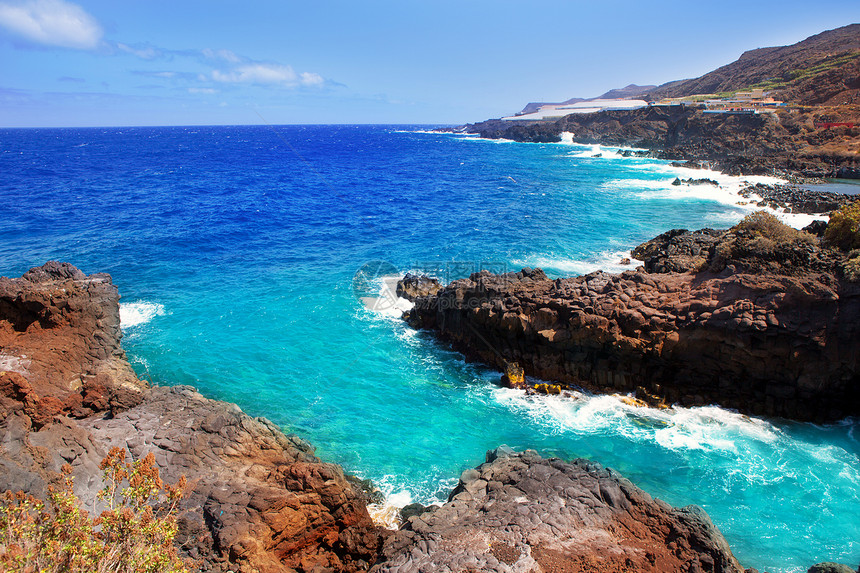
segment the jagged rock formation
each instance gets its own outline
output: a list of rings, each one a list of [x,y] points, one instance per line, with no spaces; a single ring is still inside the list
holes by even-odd
[[[433,329],[465,354],[503,370],[507,362],[520,362],[527,375],[597,391],[632,392],[649,401],[701,405],[715,403],[749,413],[788,417],[803,420],[831,420],[860,413],[860,284],[841,278],[841,254],[817,245],[815,238],[797,231],[794,237],[775,241],[736,227],[729,231],[671,231],[633,250],[635,256],[644,258],[644,268],[615,275],[598,272],[575,278],[550,280],[540,269],[497,275],[484,271],[451,283],[434,296],[417,297],[407,319],[413,326]]]
[[[827,177],[850,173],[852,169],[860,168],[857,152],[860,147],[860,127],[816,128],[816,123],[824,121],[849,121],[831,110],[817,111],[786,110],[775,114],[743,115],[708,114],[696,106],[656,106],[634,110],[609,110],[591,114],[573,114],[554,121],[534,122],[491,120],[467,126],[467,130],[487,138],[502,138],[525,142],[559,142],[562,132],[572,133],[575,141],[588,145],[627,146],[651,149],[657,157],[692,161],[733,174],[767,174],[782,173],[797,174],[808,177]]]
[[[396,287],[396,296],[409,299],[421,296],[435,295],[442,287],[437,279],[428,277],[423,275],[415,275],[407,273],[404,278],[398,281]]]
[[[751,198],[753,194],[759,196],[762,200],[757,202],[758,206],[764,207],[768,206],[775,209],[781,208],[793,213],[818,214],[828,213],[856,200],[858,196],[852,196],[830,192],[805,189],[790,185],[771,185],[758,183],[746,187],[739,192],[742,197]]]
[[[615,472],[585,459],[566,463],[558,459],[543,459],[532,451],[516,454],[503,447],[487,454],[487,462],[474,470],[467,470],[444,506],[409,518],[407,525],[386,541],[381,563],[372,570],[377,573],[402,571],[591,572],[641,571],[646,572],[743,572],[722,536],[701,508],[690,506],[678,510],[648,495]]]
[[[112,445],[126,448],[136,460],[153,451],[164,478],[173,483],[184,473],[191,484],[187,497],[180,503],[180,549],[206,571],[309,571],[313,570],[364,571],[373,563],[381,533],[371,521],[360,493],[349,484],[340,467],[320,462],[306,442],[286,435],[265,419],[248,417],[235,405],[206,399],[188,387],[149,388],[134,375],[120,346],[118,292],[105,273],[86,276],[72,265],[52,263],[33,269],[18,279],[0,279],[0,490],[21,490],[43,496],[48,485],[57,481],[59,468],[67,462],[72,466],[76,493],[90,511],[100,511],[95,495],[101,487],[99,463]]]
[[[126,448],[136,460],[153,451],[164,478],[173,483],[183,474],[194,487],[181,503],[179,544],[191,557],[204,562],[203,570],[282,571],[309,571],[320,567],[338,571],[365,571],[374,561],[380,533],[371,521],[361,495],[353,489],[338,466],[320,462],[307,442],[285,434],[268,420],[247,416],[236,405],[207,399],[189,387],[153,388],[141,405],[109,419],[89,418],[79,424],[105,452],[114,446]]]
[[[101,410],[118,411],[136,405],[142,398],[145,386],[134,374],[120,345],[121,336],[117,289],[107,274],[95,274],[88,277],[68,263],[49,262],[41,267],[32,269],[16,280],[0,276],[0,370],[23,374],[28,383],[36,387],[43,403],[52,403],[57,409],[79,418]],[[30,393],[29,389],[19,380],[19,392]]]

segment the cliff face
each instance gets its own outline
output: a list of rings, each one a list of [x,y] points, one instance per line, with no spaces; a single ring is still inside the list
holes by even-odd
[[[693,238],[681,231],[669,233],[639,248],[647,267],[613,276],[599,272],[576,278],[549,280],[540,269],[497,275],[484,271],[454,282],[432,296],[416,297],[408,319],[412,325],[433,329],[465,354],[503,370],[508,362],[519,362],[527,375],[602,392],[632,392],[649,401],[701,405],[715,403],[747,413],[787,417],[802,420],[833,420],[860,412],[860,284],[840,280],[833,253],[804,242],[788,247],[765,245],[726,232],[700,232]],[[755,248],[767,250],[769,256],[759,256]]]
[[[467,126],[468,130],[487,138],[502,138],[526,142],[558,142],[562,132],[570,132],[578,143],[636,147],[652,150],[659,158],[704,161],[725,172],[743,174],[770,174],[784,172],[812,177],[836,176],[839,169],[860,169],[857,152],[860,147],[860,128],[840,127],[824,130],[814,127],[819,122],[857,121],[830,109],[819,111],[787,111],[776,114],[740,115],[706,114],[699,108],[678,106],[657,106],[634,110],[613,110],[590,114],[573,114],[552,122],[531,123],[491,120]]]
[[[64,462],[72,465],[76,493],[89,511],[101,512],[95,495],[101,487],[99,463],[113,445],[127,449],[136,460],[153,451],[164,478],[173,483],[184,473],[191,487],[179,508],[180,549],[195,560],[202,571],[308,571],[320,567],[343,571],[365,571],[374,560],[381,533],[371,521],[360,493],[354,490],[339,467],[321,462],[307,443],[286,435],[265,419],[248,417],[235,405],[209,400],[187,387],[149,388],[134,375],[120,346],[118,294],[107,274],[86,275],[69,264],[49,263],[15,279],[0,279],[0,490],[22,490],[42,496]]]
[[[445,506],[410,518],[404,528],[386,541],[382,562],[373,570],[378,573],[400,571],[594,572],[640,571],[644,572],[689,571],[724,573],[744,571],[732,555],[725,540],[701,508],[691,506],[679,510],[653,498],[611,470],[582,459],[568,464],[557,459],[544,459],[531,451],[515,454],[503,447],[487,453],[487,462],[474,470],[467,470]]]
[[[129,408],[142,400],[145,385],[134,374],[120,345],[121,336],[117,289],[107,274],[95,274],[88,277],[76,268],[66,263],[49,262],[41,267],[32,269],[18,279],[0,278],[0,370],[21,374],[46,404],[50,401],[57,410],[79,417],[106,410],[115,411]]]

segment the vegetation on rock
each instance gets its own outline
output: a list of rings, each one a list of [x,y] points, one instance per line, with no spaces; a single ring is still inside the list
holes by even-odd
[[[827,243],[842,250],[849,251],[853,249],[860,249],[860,201],[855,201],[831,213],[829,222],[824,236]]]
[[[105,485],[98,496],[108,507],[96,519],[90,518],[73,492],[72,468],[67,464],[63,466],[61,488],[49,488],[47,504],[23,492],[6,491],[0,503],[0,569],[11,572],[68,573],[114,572],[121,573],[179,573],[187,571],[173,544],[177,529],[174,511],[186,485],[184,477],[175,485],[166,485],[161,479],[152,454],[133,462],[125,462],[125,450],[114,447],[100,465]]]

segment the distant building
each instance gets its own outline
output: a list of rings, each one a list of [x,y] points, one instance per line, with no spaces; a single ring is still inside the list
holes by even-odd
[[[784,102],[765,96],[763,89],[756,88],[746,92],[736,92],[733,97],[729,98],[710,99],[705,101],[706,113],[774,113],[776,109],[785,105]]]

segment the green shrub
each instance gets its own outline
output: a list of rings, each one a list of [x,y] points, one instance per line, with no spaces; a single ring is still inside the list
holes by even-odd
[[[860,282],[860,249],[857,249],[850,252],[846,260],[843,264],[843,271],[846,279],[852,282]]]
[[[860,248],[860,199],[851,203],[845,205],[838,210],[831,212],[829,221],[824,236],[826,242],[831,245],[846,251]]]
[[[765,243],[771,248],[777,244],[791,242],[798,240],[805,242],[810,242],[814,241],[814,237],[808,233],[796,229],[783,223],[773,214],[764,210],[760,210],[748,215],[734,227],[735,230],[751,232],[755,237],[760,237],[773,242],[775,244]]]
[[[47,504],[22,492],[7,491],[0,500],[0,570],[18,573],[134,573],[187,573],[186,566],[178,556],[173,543],[177,530],[174,511],[186,485],[184,475],[175,486],[165,485],[160,478],[151,453],[142,460],[126,463],[124,450],[114,447],[101,464],[105,485],[98,497],[108,506],[98,518],[91,519],[74,494],[70,466],[66,464],[62,467],[63,479],[61,488],[49,487]]]

